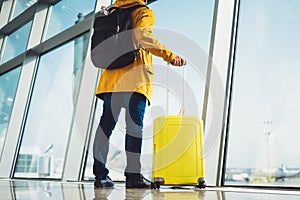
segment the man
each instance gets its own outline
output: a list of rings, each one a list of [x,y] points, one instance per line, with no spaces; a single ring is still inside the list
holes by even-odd
[[[96,177],[94,184],[95,187],[113,187],[114,183],[108,176],[109,171],[106,167],[106,163],[109,145],[109,139],[116,124],[120,113],[121,108],[125,108],[126,133],[125,144],[127,163],[124,175],[126,178],[126,188],[150,188],[151,184],[142,176],[140,158],[142,143],[142,135],[143,121],[147,100],[150,104],[153,90],[153,76],[154,70],[152,64],[152,54],[163,58],[167,63],[171,63],[174,66],[180,66],[184,65],[184,59],[178,56],[162,45],[159,42],[152,34],[152,29],[155,19],[153,11],[145,7],[140,7],[132,12],[135,45],[142,47],[133,63],[125,67],[111,70],[102,70],[97,90],[96,95],[103,100],[103,111],[99,125],[97,129],[94,141],[93,152],[94,159],[93,172]],[[116,0],[114,7],[120,7],[125,8],[137,5],[144,5],[148,3],[147,0]]]

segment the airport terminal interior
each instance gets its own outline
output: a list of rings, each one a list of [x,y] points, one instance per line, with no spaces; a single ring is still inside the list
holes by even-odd
[[[93,142],[103,109],[103,102],[94,95],[101,72],[91,61],[91,40],[93,33],[93,23],[96,18],[104,15],[103,6],[110,8],[115,0],[0,0],[0,199],[6,200],[13,199],[133,199],[137,200],[158,199],[198,199],[203,200],[248,199],[259,200],[300,199],[299,125],[300,101],[300,58],[298,54],[300,46],[300,2],[293,0],[184,0],[153,0],[148,6],[155,14],[155,22],[152,33],[159,42],[187,61],[183,67],[171,66],[160,58],[153,56],[153,95],[150,104],[146,108],[143,131],[143,143],[141,157],[142,173],[147,180],[160,181],[160,189],[126,189],[124,171],[126,164],[125,139],[126,132],[125,111],[121,111],[118,122],[111,137],[107,162],[110,177],[115,183],[114,188],[94,188],[93,159]],[[172,128],[173,136],[163,136],[169,143],[160,148],[156,142],[159,132],[157,126],[159,120],[167,117],[181,119],[192,118],[197,120],[197,134]],[[163,164],[156,159],[159,154],[166,157]],[[200,179],[205,181],[206,188],[197,187]],[[160,173],[165,174],[167,178],[162,178]],[[189,177],[196,178],[194,182]]]

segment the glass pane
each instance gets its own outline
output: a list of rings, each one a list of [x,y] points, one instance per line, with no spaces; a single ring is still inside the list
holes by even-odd
[[[16,92],[18,82],[20,74],[21,68],[22,67],[19,67],[15,69],[0,76],[0,159],[1,157],[2,149],[4,144],[8,126],[12,110]]]
[[[299,116],[300,110],[300,67],[300,60],[299,56],[300,46],[299,36],[300,32],[300,3],[293,1],[279,0],[275,2],[270,0],[263,1],[257,0],[242,0],[241,6],[236,59],[232,100],[227,160],[225,181],[225,185],[250,185],[273,186],[300,186],[300,173],[299,126],[300,120]]]
[[[32,21],[29,22],[16,31],[11,34],[7,36],[7,39],[4,48],[4,52],[1,61],[1,63],[4,63],[9,60],[21,54],[21,53],[25,52],[27,45],[29,37]]]
[[[12,19],[14,18],[20,14],[24,11],[28,9],[30,7],[35,3],[38,1],[36,0],[15,0],[15,6],[13,12]]]
[[[47,31],[46,38],[44,39],[47,39],[67,29],[83,19],[94,10],[95,4],[95,0],[63,0],[61,1],[60,1],[52,7],[52,11],[51,13],[49,25]]]
[[[160,42],[187,59],[187,64],[185,73],[183,68],[170,67],[160,58],[153,56],[153,62],[155,70],[155,78],[153,99],[150,106],[147,107],[144,119],[142,155],[142,168],[144,176],[150,179],[152,168],[152,128],[154,119],[159,116],[164,115],[178,114],[182,106],[185,110],[185,115],[191,115],[201,117],[204,94],[206,72],[213,13],[214,1],[200,1],[188,0],[183,3],[170,0],[156,1],[148,6],[155,12],[156,18],[155,27],[153,30],[154,34]],[[109,142],[111,142],[107,165],[110,170],[110,177],[115,180],[124,180],[123,174],[126,162],[125,157],[125,126],[124,113],[120,113],[119,120]],[[86,165],[84,179],[88,180],[94,178],[92,171],[93,158],[92,153],[92,149],[94,137],[102,112],[102,101],[99,100],[96,111],[88,155],[88,159]],[[167,99],[167,88],[171,88],[168,100]],[[177,13],[183,9],[189,12],[185,15],[183,12]],[[193,20],[197,18],[197,23]]]
[[[41,56],[38,68],[34,87],[26,122],[20,150],[18,157],[15,173],[15,177],[61,178],[67,145],[75,107],[77,99],[80,82],[83,69],[83,64],[88,41],[88,35],[84,35],[42,56]]]

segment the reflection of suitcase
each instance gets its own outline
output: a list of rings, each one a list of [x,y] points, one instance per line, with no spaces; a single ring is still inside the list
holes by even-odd
[[[203,132],[202,125],[202,121],[196,117],[182,116],[165,116],[157,118],[154,122],[153,157],[153,167],[152,180],[158,189],[161,184],[170,185],[194,185],[201,188],[205,188],[206,186],[204,179],[205,173],[202,146],[202,138]]]
[[[168,191],[161,191],[158,193],[152,193],[152,199],[154,200],[158,199],[163,200],[176,200],[180,199],[187,200],[203,200],[207,199],[206,194],[203,192],[195,191],[195,190],[187,192],[188,191],[180,191],[172,190],[172,192]],[[218,199],[216,196],[215,199]]]

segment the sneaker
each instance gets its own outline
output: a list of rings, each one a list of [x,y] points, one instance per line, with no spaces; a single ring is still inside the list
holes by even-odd
[[[108,176],[104,179],[97,179],[94,181],[94,185],[95,187],[110,188],[114,186],[114,183]]]
[[[151,181],[148,180],[144,178],[142,174],[138,174],[138,176],[134,178],[126,178],[126,188],[144,188],[144,189],[146,188],[151,189]]]

